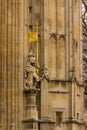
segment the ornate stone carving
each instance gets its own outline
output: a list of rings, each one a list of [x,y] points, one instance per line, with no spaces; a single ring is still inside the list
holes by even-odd
[[[36,88],[39,81],[39,77],[37,73],[36,72],[36,59],[33,52],[31,51],[28,56],[28,57],[25,69],[25,80],[24,87],[25,89]]]
[[[64,34],[60,34],[54,33],[50,33],[50,39],[53,37],[56,41],[58,38],[58,41],[61,37],[65,42],[66,37],[65,39],[66,35]]]
[[[45,67],[43,68],[41,68],[40,75],[40,80],[43,80],[45,77],[48,81],[49,80],[48,71],[49,70]]]
[[[58,39],[62,38],[65,42],[66,39],[66,35],[64,34],[59,34],[59,35]]]
[[[57,34],[55,33],[50,33],[50,39],[53,37],[56,41],[57,39]]]

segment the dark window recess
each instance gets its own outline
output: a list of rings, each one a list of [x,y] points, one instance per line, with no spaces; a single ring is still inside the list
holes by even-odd
[[[84,97],[84,107],[87,112],[87,94],[85,94]]]
[[[62,112],[56,112],[56,124],[57,126],[61,126],[63,114]]]
[[[30,5],[29,8],[30,11],[32,11],[32,5]]]
[[[77,113],[77,118],[79,121],[79,113]]]

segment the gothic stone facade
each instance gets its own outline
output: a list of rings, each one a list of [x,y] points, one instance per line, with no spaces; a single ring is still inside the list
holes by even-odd
[[[82,29],[81,22],[82,24],[81,7],[82,5],[81,0],[0,0],[0,130],[31,130],[35,129],[40,130],[85,130],[84,111],[84,89],[82,83]],[[39,42],[38,56],[39,68],[38,73],[41,73],[41,70],[43,70],[43,77],[39,85],[40,90],[36,95],[36,90],[28,91],[24,92],[24,72],[28,55],[30,50],[32,49],[36,55],[36,43],[32,43],[32,44],[28,42],[28,38],[27,31],[35,30],[36,21],[38,22],[39,28],[39,39],[38,44]],[[34,106],[33,107],[32,102],[35,102]],[[29,100],[26,101],[27,95]],[[27,102],[28,102],[28,107],[26,107]],[[25,110],[29,108],[29,111]]]

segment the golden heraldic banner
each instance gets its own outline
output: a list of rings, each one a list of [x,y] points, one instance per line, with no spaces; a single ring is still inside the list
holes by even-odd
[[[30,43],[34,42],[38,42],[38,33],[36,32],[28,32],[29,38],[29,42],[32,42]]]

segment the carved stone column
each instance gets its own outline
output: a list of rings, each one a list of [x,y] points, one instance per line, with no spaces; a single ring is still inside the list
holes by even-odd
[[[24,92],[26,95],[26,118],[31,118],[38,119],[38,114],[37,110],[36,101],[37,89],[35,88],[31,88],[33,89],[24,90]]]
[[[38,130],[38,113],[36,104],[36,100],[37,90],[36,88],[29,88],[31,89],[26,89],[25,88],[24,93],[26,97],[26,105],[25,103],[26,107],[26,112],[25,119],[23,121],[23,130],[30,130],[28,129],[34,130]]]

